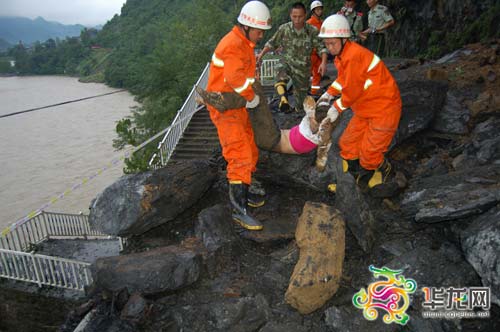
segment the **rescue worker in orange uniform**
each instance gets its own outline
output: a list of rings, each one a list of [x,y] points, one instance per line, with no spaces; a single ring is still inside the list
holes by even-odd
[[[325,19],[320,31],[319,37],[324,39],[325,46],[335,58],[335,65],[338,71],[338,76],[325,93],[318,99],[318,105],[329,105],[333,101],[327,115],[332,122],[336,120],[339,114],[350,107],[354,115],[339,140],[340,155],[343,159],[343,170],[352,174],[360,187],[366,189],[385,183],[391,171],[391,166],[389,162],[384,156],[398,128],[402,107],[402,103],[398,86],[388,69],[378,56],[355,42],[348,40],[351,36],[351,30],[348,21],[343,15],[335,14]],[[340,97],[334,100],[335,95]]]
[[[210,66],[210,73],[207,86],[207,92],[236,92],[247,100],[246,107],[231,109],[221,113],[211,106],[207,106],[212,121],[216,127],[222,148],[222,153],[227,163],[227,177],[229,181],[229,196],[232,209],[232,218],[236,223],[249,230],[261,230],[264,226],[258,221],[247,213],[248,195],[248,190],[251,183],[251,174],[255,172],[258,159],[258,150],[254,140],[254,135],[247,110],[247,108],[254,108],[261,102],[259,97],[251,87],[255,80],[256,64],[254,50],[255,44],[263,38],[264,30],[271,29],[271,17],[268,7],[260,1],[250,1],[243,6],[238,18],[238,24],[220,40],[213,54]],[[256,206],[264,203],[263,202],[254,202]]]
[[[319,94],[321,88],[320,84],[322,75],[318,72],[322,61],[321,57],[317,54],[317,50],[313,49],[311,56],[311,76],[312,74],[310,94],[314,96]],[[311,11],[311,17],[305,22],[317,28],[319,31],[323,22],[321,18],[323,13],[323,5],[321,1],[316,0],[311,3],[310,9]]]

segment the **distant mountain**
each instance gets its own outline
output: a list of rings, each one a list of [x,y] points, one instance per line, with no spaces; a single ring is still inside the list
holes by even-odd
[[[0,38],[0,52],[4,51],[11,47],[13,45],[11,44],[2,38]]]
[[[81,30],[85,27],[82,25],[64,25],[60,23],[47,21],[40,17],[33,20],[25,17],[16,17],[0,16],[0,38],[14,45],[21,41],[25,44],[30,44],[36,41],[45,41],[50,38],[59,38],[63,39],[69,36],[79,36]]]

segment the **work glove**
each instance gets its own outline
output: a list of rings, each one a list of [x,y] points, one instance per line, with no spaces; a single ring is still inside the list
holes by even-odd
[[[319,107],[326,107],[330,106],[330,101],[335,97],[331,95],[327,92],[326,92],[322,94],[322,95],[318,100],[316,104],[318,108]]]
[[[246,106],[247,109],[251,108],[249,109],[255,108],[259,105],[260,101],[260,99],[258,95],[256,93],[254,97],[251,101],[247,101]]]
[[[334,123],[337,119],[339,115],[339,113],[337,109],[333,106],[331,106],[328,111],[327,114],[327,118],[331,121],[329,122]]]

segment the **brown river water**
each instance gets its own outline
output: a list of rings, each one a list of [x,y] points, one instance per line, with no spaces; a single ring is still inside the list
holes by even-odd
[[[124,155],[124,151],[115,151],[111,141],[116,137],[115,128],[116,122],[130,114],[130,107],[137,105],[132,95],[125,91],[108,95],[12,116],[0,118],[0,231],[6,227],[36,210],[97,172]],[[103,84],[81,83],[75,78],[56,76],[33,76],[29,77],[0,77],[0,115],[118,91]],[[104,171],[93,179],[46,208],[46,211],[72,213],[87,212],[90,201],[101,191],[122,175],[123,162],[119,161],[115,166]]]

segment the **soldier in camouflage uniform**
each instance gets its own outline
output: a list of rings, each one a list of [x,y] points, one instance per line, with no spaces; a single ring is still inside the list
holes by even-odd
[[[305,23],[306,15],[306,9],[303,3],[297,2],[292,5],[290,12],[291,21],[280,26],[274,35],[265,45],[262,51],[258,54],[256,59],[258,63],[267,52],[274,49],[282,48],[282,57],[277,69],[276,82],[275,87],[280,99],[279,109],[283,112],[289,112],[291,110],[286,93],[286,87],[289,80],[293,82],[296,111],[301,111],[304,100],[307,95],[309,88],[309,82],[311,67],[311,51],[315,48],[320,56],[322,61],[319,70],[321,75],[325,75],[328,51],[318,37],[319,31],[314,27]]]
[[[368,28],[361,33],[362,39],[365,40],[365,46],[373,52],[380,56],[386,56],[386,30],[394,24],[394,19],[386,6],[378,4],[378,0],[367,0],[367,3],[370,8],[368,15]]]
[[[344,0],[344,5],[341,9],[337,14],[340,14],[346,17],[349,23],[351,30],[351,35],[350,40],[358,42],[361,40],[360,34],[363,29],[363,16],[362,12],[357,12],[355,9],[356,5],[356,1],[352,0]]]

